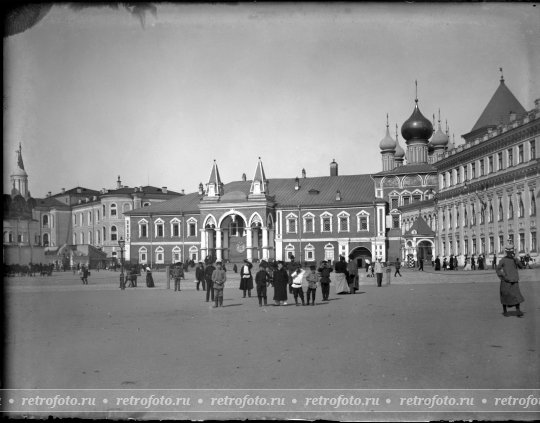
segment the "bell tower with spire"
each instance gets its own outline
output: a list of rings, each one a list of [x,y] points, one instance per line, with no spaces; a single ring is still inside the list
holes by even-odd
[[[11,183],[12,187],[11,193],[12,197],[19,195],[26,199],[30,198],[30,193],[28,189],[28,175],[24,168],[24,165],[22,155],[22,147],[20,142],[19,144],[19,148],[16,152],[17,156],[17,168],[10,176]]]
[[[217,201],[223,194],[223,184],[221,180],[216,160],[214,160],[213,166],[209,180],[207,184],[207,188],[205,198],[205,200],[213,200]]]
[[[386,116],[386,134],[384,138],[380,141],[379,146],[381,151],[382,159],[382,166],[384,171],[392,170],[395,166],[395,161],[394,157],[396,149],[396,142],[391,136],[389,132],[388,113]]]

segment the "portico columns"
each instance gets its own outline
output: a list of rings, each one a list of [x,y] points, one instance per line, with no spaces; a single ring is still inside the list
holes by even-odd
[[[268,241],[268,232],[269,232],[267,227],[263,227],[262,230],[262,253],[264,261],[269,259],[269,255],[268,248],[269,248]]]
[[[246,242],[247,258],[250,262],[251,261],[253,256],[252,247],[252,229],[250,228],[246,228]]]
[[[201,248],[200,246],[201,254],[201,260],[204,260],[208,254],[207,251],[207,232],[205,228],[201,228],[203,229],[200,229],[200,242]]]
[[[216,233],[216,257],[217,261],[222,261],[222,230],[221,228],[217,228],[215,229]]]

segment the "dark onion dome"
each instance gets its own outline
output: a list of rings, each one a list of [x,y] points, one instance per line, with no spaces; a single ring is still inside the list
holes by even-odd
[[[382,151],[392,152],[395,150],[396,146],[396,141],[391,137],[389,131],[388,126],[387,124],[386,134],[384,138],[380,141],[379,146]]]
[[[415,108],[412,114],[407,121],[404,122],[401,128],[401,132],[403,137],[406,141],[415,140],[423,140],[427,141],[433,133],[433,126],[431,122],[426,118],[422,114],[419,109],[418,105],[418,101],[416,98],[415,103]]]

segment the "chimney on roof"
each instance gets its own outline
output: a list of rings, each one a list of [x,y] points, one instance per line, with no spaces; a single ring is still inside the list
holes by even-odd
[[[338,176],[338,165],[335,161],[335,159],[334,158],[330,165],[330,176]]]
[[[516,113],[511,111],[509,114],[509,120],[510,122],[514,122],[516,119]]]
[[[162,187],[162,193],[167,194],[167,187]]]
[[[183,195],[185,195],[185,191],[183,188],[181,191],[182,196]]]
[[[62,194],[65,194],[65,188],[62,188],[61,191]]]
[[[299,190],[300,186],[299,183],[299,179],[297,176],[295,179],[295,190]]]
[[[50,190],[47,195],[47,197],[51,197],[52,194]]]
[[[77,193],[82,193],[82,189],[81,188],[77,188]]]
[[[120,175],[118,175],[117,184],[117,189],[123,188],[122,187],[120,177]]]
[[[340,190],[337,190],[336,195],[336,201],[341,201],[341,194]]]
[[[243,180],[245,182],[247,178],[245,173],[243,173],[242,176],[241,180],[242,178],[242,182]]]
[[[198,189],[198,193],[199,195],[203,195],[204,193],[203,184],[201,183],[203,182],[199,183]]]
[[[304,167],[302,170],[302,178],[306,179],[304,178],[306,178],[306,172]]]

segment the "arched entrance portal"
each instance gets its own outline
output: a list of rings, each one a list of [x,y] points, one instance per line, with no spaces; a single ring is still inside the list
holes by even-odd
[[[417,244],[417,260],[423,259],[424,260],[424,264],[431,264],[432,258],[433,257],[432,250],[433,245],[430,241],[425,240],[421,241]]]
[[[230,262],[242,262],[246,257],[247,240],[246,239],[246,223],[242,216],[234,214],[228,216],[221,222],[221,226],[223,235],[223,259]]]
[[[366,260],[368,260],[370,264],[372,260],[372,254],[370,250],[365,247],[357,247],[351,251],[349,255],[351,261],[352,260],[356,260],[357,264],[359,268],[364,268],[366,265]]]

